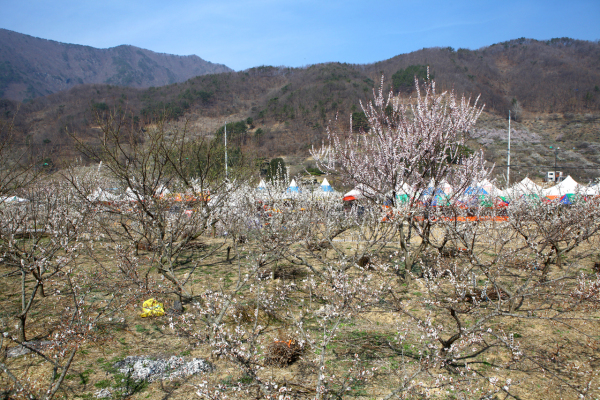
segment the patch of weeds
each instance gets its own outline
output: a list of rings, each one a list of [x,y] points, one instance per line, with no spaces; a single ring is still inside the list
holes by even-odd
[[[249,385],[247,384],[251,384],[253,382],[253,378],[247,375],[243,375],[238,381],[239,383]]]
[[[182,352],[181,351],[181,356],[190,356],[191,352],[192,351],[187,350]]]
[[[135,328],[136,332],[141,333],[143,333],[147,331],[147,329],[142,325],[135,325]]]
[[[106,379],[95,383],[94,386],[97,388],[102,389],[107,388],[112,386],[112,384],[111,380]]]
[[[64,379],[69,380],[71,380],[76,378],[79,376],[76,374],[66,374]]]
[[[233,383],[233,379],[231,375],[228,375],[228,376],[221,380],[221,384],[227,386],[231,386]]]
[[[84,386],[88,384],[89,382],[89,376],[95,371],[92,369],[87,369],[84,371],[79,373],[78,376],[80,380],[80,384]]]
[[[360,381],[358,381],[353,385],[351,386],[351,390],[350,395],[355,397],[362,396],[367,396],[368,392],[366,390],[364,382]]]
[[[131,376],[131,373],[125,374],[118,372],[113,375],[114,383],[112,386],[115,390],[114,389],[113,396],[117,398],[128,398],[137,393],[141,392],[148,387],[149,383],[143,380],[139,381],[134,380]]]
[[[87,350],[82,349],[78,351],[80,352],[79,353],[83,355],[88,355],[89,353],[89,351]]]
[[[112,360],[107,361],[102,358],[98,359],[98,362],[101,366],[103,370],[109,373],[113,373],[113,375],[116,371],[116,369],[113,365],[120,361],[124,358],[122,358],[117,356],[110,359]],[[99,361],[102,360],[102,362]]]

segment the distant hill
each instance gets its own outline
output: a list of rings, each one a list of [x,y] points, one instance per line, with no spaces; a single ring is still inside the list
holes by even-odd
[[[95,83],[144,88],[182,82],[194,76],[233,71],[222,64],[215,64],[204,60],[195,55],[181,56],[157,53],[147,50],[127,45],[106,49],[99,49],[87,46],[69,44],[33,37],[0,28],[0,97],[23,101],[69,89],[76,85]]]
[[[348,127],[350,113],[361,113],[359,101],[368,101],[384,75],[384,90],[392,90],[409,102],[414,76],[426,74],[428,65],[439,90],[451,90],[473,97],[481,95],[479,102],[486,104],[485,111],[471,135],[470,147],[484,149],[487,159],[497,165],[496,173],[505,172],[507,119],[509,109],[513,116],[511,158],[513,176],[539,176],[557,161],[557,165],[578,179],[586,180],[600,176],[600,43],[561,38],[547,41],[518,39],[475,50],[444,48],[428,48],[369,65],[329,63],[297,68],[262,66],[243,71],[197,76],[184,82],[144,89],[99,84],[78,86],[69,90],[38,98],[21,105],[8,100],[0,101],[0,118],[14,118],[18,141],[31,146],[32,152],[55,160],[68,160],[77,155],[68,132],[73,132],[89,141],[99,140],[95,116],[125,108],[139,129],[162,113],[174,121],[187,120],[191,135],[202,133],[216,134],[225,121],[237,123],[228,129],[228,143],[233,147],[248,148],[265,157],[286,156],[290,159],[305,160],[312,145],[319,146],[326,137],[326,127],[337,124]]]

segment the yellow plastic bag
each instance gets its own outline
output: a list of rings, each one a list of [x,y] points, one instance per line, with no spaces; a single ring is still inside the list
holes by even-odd
[[[152,298],[151,298],[143,302],[142,308],[144,312],[139,315],[143,318],[156,316],[156,317],[165,315],[163,304]]]

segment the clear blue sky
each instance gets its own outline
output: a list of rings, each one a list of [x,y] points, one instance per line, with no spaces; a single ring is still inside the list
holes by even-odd
[[[587,40],[600,40],[600,0],[554,1],[550,0],[464,1],[413,1],[263,0],[101,0],[0,0],[0,27],[41,38],[102,48],[128,44],[159,52],[183,55],[195,54],[206,60],[224,64],[236,70],[262,65],[300,66],[331,61],[354,63],[371,63],[427,47],[479,48],[499,42],[522,37],[544,40],[556,37],[568,37]]]

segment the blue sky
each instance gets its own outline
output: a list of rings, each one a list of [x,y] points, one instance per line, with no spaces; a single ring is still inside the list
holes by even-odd
[[[262,65],[282,65],[295,67],[324,62],[371,63],[427,47],[447,47],[476,49],[499,42],[522,37],[544,40],[556,37],[568,37],[587,40],[600,40],[600,0],[545,1],[537,0],[501,1],[420,1],[257,0],[171,0],[105,0],[101,1],[79,0],[0,0],[0,27],[42,38],[103,48],[129,44],[159,52],[183,55],[195,54],[206,60],[224,64],[236,70]]]

